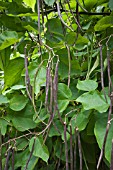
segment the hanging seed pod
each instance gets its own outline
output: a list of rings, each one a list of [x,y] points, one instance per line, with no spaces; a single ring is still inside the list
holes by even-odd
[[[48,103],[48,95],[49,91],[50,79],[50,75],[51,69],[50,64],[49,62],[47,67],[46,74],[46,91],[45,104],[47,107]]]
[[[57,98],[58,84],[58,69],[59,61],[58,59],[56,65],[55,69],[55,73],[53,83],[53,90],[54,92],[53,91],[54,95],[54,104],[57,105]]]

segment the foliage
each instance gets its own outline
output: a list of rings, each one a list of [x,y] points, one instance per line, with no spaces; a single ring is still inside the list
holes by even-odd
[[[113,169],[112,157],[111,150],[113,153],[113,117],[112,112],[113,84],[113,28],[113,0],[101,0],[97,1],[85,0],[44,0],[40,1],[32,0],[2,0],[0,3],[0,154],[0,169],[11,169],[32,170],[61,169],[72,170],[76,169],[93,170],[97,169],[104,170]]]

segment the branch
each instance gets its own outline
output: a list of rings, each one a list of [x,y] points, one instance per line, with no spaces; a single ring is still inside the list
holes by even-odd
[[[112,13],[110,12],[79,12],[79,15],[101,15],[106,16],[104,15],[109,15]],[[57,10],[55,7],[54,9],[46,10],[48,11],[43,11],[44,14],[48,14],[52,12],[57,12]],[[60,9],[61,14],[63,12],[69,12],[70,14],[70,10],[68,10]],[[77,14],[77,12],[75,11],[71,11],[75,14]],[[41,11],[40,13],[42,13]]]

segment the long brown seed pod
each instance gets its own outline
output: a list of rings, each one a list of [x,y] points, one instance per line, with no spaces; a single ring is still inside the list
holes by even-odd
[[[50,64],[49,62],[46,70],[46,91],[45,104],[47,108],[48,102],[48,94],[49,90],[50,78],[50,73],[51,69]]]
[[[66,163],[66,170],[69,170],[69,166],[68,163],[69,162],[68,157],[68,146],[67,142],[66,129],[66,123],[65,121],[64,128],[64,139],[65,145],[65,149]]]

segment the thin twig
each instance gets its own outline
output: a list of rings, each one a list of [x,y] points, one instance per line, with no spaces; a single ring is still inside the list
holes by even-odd
[[[78,2],[80,1],[76,0],[81,9],[85,11],[85,12],[89,12]]]
[[[99,15],[100,16],[101,15],[106,16],[107,15],[108,16],[112,13],[110,12],[88,12],[80,11],[79,14],[82,15],[89,15],[87,16],[91,15],[89,16],[95,15]],[[52,12],[57,12],[57,10],[55,7],[54,9],[50,9],[45,11],[43,11],[45,15],[46,15]],[[70,13],[70,10],[60,9],[61,13],[64,12]],[[72,10],[73,14],[77,14],[75,13],[77,12]]]
[[[109,88],[109,96],[111,91],[110,92],[110,88],[111,88],[113,92],[113,87],[110,74],[110,57],[108,45],[107,47],[107,60],[108,70],[108,74]],[[107,43],[105,44],[107,45]]]
[[[76,23],[81,31],[83,32],[83,31],[80,25],[79,20],[77,20],[73,12],[69,3],[69,0],[67,0],[67,1],[69,8],[70,11]],[[79,15],[77,10],[76,13],[78,15]]]
[[[66,27],[72,31],[75,31],[73,29],[66,24],[62,18],[60,10],[59,1],[58,0],[56,1],[58,14],[61,21]]]
[[[25,46],[24,49],[25,61],[24,59],[25,65],[25,82],[27,94],[30,100],[32,101],[31,91],[30,80],[28,70],[28,59],[26,53],[27,46]]]
[[[41,0],[40,3],[41,12],[42,16],[42,23],[44,29],[44,16],[43,5],[43,1]]]

